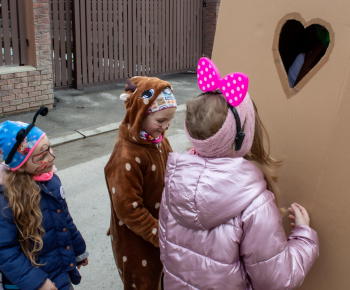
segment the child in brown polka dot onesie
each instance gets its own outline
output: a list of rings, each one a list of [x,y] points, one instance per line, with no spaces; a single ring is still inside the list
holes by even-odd
[[[167,82],[154,77],[133,77],[127,81],[125,92],[119,97],[125,102],[126,112],[125,118],[119,128],[119,134],[114,149],[108,162],[105,167],[105,175],[111,202],[111,219],[109,232],[111,238],[113,253],[120,276],[124,284],[124,289],[142,289],[155,290],[160,289],[162,266],[160,259],[158,232],[158,222],[159,208],[164,182],[164,176],[168,155],[172,150],[168,140],[164,135],[175,113],[177,105],[172,90],[171,84]]]

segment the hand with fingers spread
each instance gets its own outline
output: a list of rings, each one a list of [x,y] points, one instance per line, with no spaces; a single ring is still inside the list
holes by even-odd
[[[297,203],[292,203],[290,207],[288,209],[291,214],[290,213],[289,217],[292,222],[291,221],[291,226],[294,227],[300,225],[305,225],[309,226],[310,223],[310,219],[307,210],[303,207]]]

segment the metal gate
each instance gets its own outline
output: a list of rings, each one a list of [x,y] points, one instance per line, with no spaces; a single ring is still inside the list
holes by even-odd
[[[54,79],[55,88],[73,85],[79,88],[98,83],[112,82],[118,80],[122,80],[134,75],[154,75],[185,71],[194,69],[202,51],[202,0],[52,0],[51,6]]]

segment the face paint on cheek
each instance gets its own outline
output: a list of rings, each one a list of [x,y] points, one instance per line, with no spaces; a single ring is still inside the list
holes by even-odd
[[[51,165],[50,163],[54,161],[55,157],[55,155],[53,155],[53,151],[51,147],[48,148],[48,149],[43,152],[36,155],[32,157],[32,161],[34,164],[41,165],[33,172],[35,173],[39,173],[45,170],[49,165],[49,163],[51,167],[52,163]],[[52,161],[49,162],[45,160],[41,160],[39,159],[43,158],[44,154],[46,154],[46,152],[48,152],[52,158]]]
[[[47,166],[47,161],[41,160],[39,159],[46,153],[44,152],[41,153],[37,155],[33,156],[32,161],[35,164],[39,165],[35,171],[33,172],[38,173],[46,169],[48,165]]]
[[[46,169],[48,166],[47,162],[45,160],[44,162],[40,162],[42,165],[37,168],[34,172],[35,173],[39,173]]]

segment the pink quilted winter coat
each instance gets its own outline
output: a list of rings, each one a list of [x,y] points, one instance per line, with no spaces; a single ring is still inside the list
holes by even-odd
[[[262,172],[250,162],[242,158],[204,158],[193,155],[181,155],[177,153],[170,153],[168,159],[165,184],[160,211],[159,224],[159,231],[161,258],[164,268],[164,285],[166,290],[173,289],[257,289],[270,290],[293,289],[301,285],[306,275],[317,258],[319,253],[317,233],[308,226],[297,226],[287,240],[282,224],[280,214],[275,202],[274,195],[266,189],[266,184]]]

